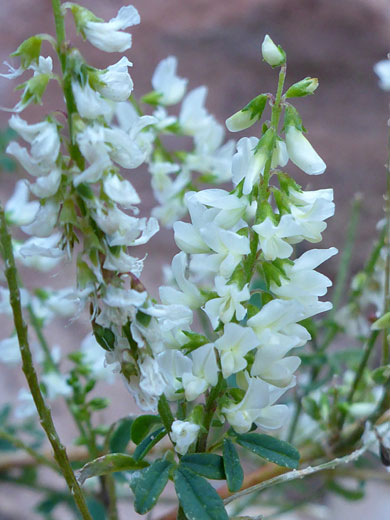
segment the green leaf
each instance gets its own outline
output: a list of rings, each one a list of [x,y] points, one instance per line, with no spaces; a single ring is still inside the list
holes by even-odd
[[[154,445],[158,443],[167,433],[166,428],[162,427],[157,430],[153,432],[142,441],[137,447],[134,452],[133,457],[136,461],[142,460],[148,452],[152,449]]]
[[[134,443],[138,445],[148,434],[153,427],[153,426],[161,424],[161,418],[157,415],[143,415],[136,418],[133,423],[131,433],[131,439]]]
[[[125,471],[138,470],[145,467],[149,464],[144,461],[139,461],[128,455],[120,453],[112,453],[98,458],[84,465],[78,472],[77,478],[81,485],[85,482],[86,479],[96,476],[98,476],[120,471]]]
[[[112,452],[120,453],[125,452],[131,438],[131,434],[132,424],[134,419],[130,417],[125,418],[120,420],[114,431],[111,436],[109,444],[111,453]]]
[[[286,442],[265,434],[247,433],[248,434],[237,435],[236,442],[244,448],[254,453],[264,459],[274,463],[280,466],[296,469],[299,465],[299,461],[300,457],[299,453],[294,446]]]
[[[183,467],[179,467],[175,473],[174,480],[176,492],[182,508],[188,520],[228,520],[228,515],[224,507],[222,500],[219,496],[216,491],[204,478],[197,475],[191,471]]]
[[[166,485],[168,481],[170,471],[172,467],[172,463],[169,461],[160,459],[154,462],[142,474],[137,481],[136,487],[134,488],[135,496],[135,502],[134,504],[136,512],[140,514],[145,514],[153,508]]]
[[[180,465],[200,475],[209,479],[221,480],[225,480],[225,473],[223,459],[220,455],[208,453],[197,453],[185,455],[181,458]]]
[[[223,460],[228,488],[230,492],[237,492],[241,487],[243,482],[244,474],[237,451],[234,446],[234,445],[229,439],[225,438],[223,446]]]

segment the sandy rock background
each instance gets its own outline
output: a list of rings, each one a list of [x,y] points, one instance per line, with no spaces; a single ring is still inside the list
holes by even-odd
[[[208,108],[221,122],[260,92],[275,90],[276,75],[260,59],[260,44],[266,32],[288,52],[288,84],[309,75],[320,78],[320,87],[315,96],[297,102],[309,134],[309,138],[328,166],[327,174],[314,179],[298,174],[300,184],[312,189],[331,187],[335,188],[336,216],[329,225],[322,245],[342,247],[351,201],[357,191],[363,194],[363,206],[355,252],[354,269],[358,269],[366,256],[373,238],[376,223],[382,215],[382,197],[385,181],[383,165],[386,159],[386,126],[389,96],[377,88],[377,80],[372,70],[373,63],[385,57],[390,48],[390,0],[134,0],[134,4],[140,11],[142,23],[133,30],[133,48],[126,54],[134,64],[132,74],[135,84],[135,95],[140,96],[151,89],[150,77],[159,60],[173,53],[179,60],[179,74],[189,78],[190,89],[205,83],[209,87]],[[50,0],[0,0],[0,61],[4,60],[26,38],[34,33],[54,31]],[[330,504],[332,518],[367,518],[381,520],[389,518],[390,500],[389,488],[375,483],[365,501],[351,506],[333,499]],[[161,276],[161,266],[169,261],[176,249],[170,232],[163,232],[151,241],[149,251],[156,250],[146,261],[144,279],[147,286],[154,292]],[[0,493],[0,520],[34,519],[30,510],[31,496],[11,488],[3,487]],[[61,322],[50,327],[51,340],[67,350],[88,331],[88,322],[72,324]],[[136,410],[128,394],[119,383],[106,391],[116,403],[104,417],[111,421]],[[24,383],[21,375],[16,370],[0,367],[0,405],[10,399]],[[69,36],[93,65],[102,68],[120,57],[98,51],[80,40],[75,34],[69,17]],[[86,0],[82,3],[104,19],[113,18],[121,4],[120,0]],[[129,173],[148,209],[154,206],[147,174],[142,170]],[[71,439],[74,433],[62,406],[55,404],[54,411],[59,430],[65,439]],[[0,80],[0,106],[13,106],[17,99],[8,80]],[[17,174],[0,173],[0,192],[3,202],[12,191]],[[46,95],[50,109],[62,108],[62,101],[53,85]],[[26,286],[39,287],[46,283],[43,276],[22,272]],[[66,266],[52,281],[55,286],[62,287],[72,275],[72,266]],[[23,114],[30,121],[38,121],[42,114],[41,107],[34,107]],[[11,331],[10,325],[1,321],[1,337],[6,337]],[[337,259],[327,266],[328,274],[333,275],[337,268]],[[8,114],[0,112],[0,128],[6,127]],[[125,508],[128,520],[139,517]]]

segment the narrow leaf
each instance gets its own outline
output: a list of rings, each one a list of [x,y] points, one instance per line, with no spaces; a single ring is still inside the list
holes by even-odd
[[[220,455],[204,453],[196,453],[183,456],[181,459],[180,465],[200,475],[209,479],[221,480],[225,480],[225,473],[223,459]]]
[[[143,439],[147,436],[152,428],[156,425],[161,424],[161,420],[159,416],[155,415],[143,415],[136,418],[133,423],[131,431],[131,439],[136,445],[140,444]]]
[[[168,433],[163,426],[150,434],[138,445],[134,452],[133,456],[134,460],[138,461],[142,460],[145,456],[153,447],[156,444]]]
[[[137,461],[129,455],[118,453],[112,453],[98,458],[84,465],[77,473],[77,480],[82,485],[86,479],[93,477],[120,471],[140,470],[148,465],[148,463],[144,461]]]
[[[175,473],[174,480],[176,492],[181,505],[188,520],[228,520],[228,516],[221,499],[216,491],[204,478],[197,475],[191,471],[183,467],[179,467]]]
[[[158,460],[145,470],[137,481],[135,489],[135,511],[140,514],[145,514],[153,508],[162,492],[167,484],[172,463],[166,460]]]
[[[227,485],[230,492],[237,492],[241,487],[243,482],[244,474],[237,451],[233,444],[230,440],[225,438],[223,446],[223,461],[226,475]]]
[[[172,413],[167,399],[165,395],[163,393],[159,399],[158,406],[158,411],[161,418],[161,420],[167,431],[171,430],[172,423],[174,422],[174,417]]]
[[[254,453],[262,458],[278,465],[294,469],[298,467],[300,457],[299,453],[294,446],[286,442],[264,434],[248,433],[237,436],[236,442],[246,449]]]

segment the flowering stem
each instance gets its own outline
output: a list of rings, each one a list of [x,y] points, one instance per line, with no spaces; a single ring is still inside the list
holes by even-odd
[[[41,425],[44,430],[53,449],[54,455],[82,517],[85,520],[93,520],[88,510],[83,493],[76,479],[71,466],[65,449],[60,440],[54,425],[50,409],[47,407],[40,389],[38,378],[34,367],[28,339],[27,327],[22,314],[20,295],[17,279],[17,272],[13,253],[11,236],[8,232],[4,210],[0,204],[0,236],[5,266],[5,273],[10,293],[10,303],[12,308],[15,328],[17,333],[22,361],[22,368],[29,386],[40,420]]]
[[[205,452],[207,448],[207,443],[208,437],[211,427],[213,417],[218,405],[218,398],[219,398],[224,386],[224,380],[220,375],[217,385],[211,389],[206,399],[204,411],[204,417],[202,426],[204,427],[205,431],[199,435],[197,443],[196,452]]]
[[[286,64],[284,64],[280,70],[278,81],[277,92],[274,103],[272,107],[271,122],[271,127],[274,132],[272,143],[269,153],[269,156],[264,168],[263,178],[260,186],[257,211],[257,216],[258,218],[262,202],[268,198],[268,187],[269,183],[273,152],[275,147],[280,117],[282,108],[281,103],[281,99],[286,76]]]

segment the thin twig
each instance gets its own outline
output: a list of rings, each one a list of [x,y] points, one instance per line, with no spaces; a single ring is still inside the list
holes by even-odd
[[[254,492],[259,492],[272,486],[291,481],[296,479],[300,479],[323,470],[333,469],[340,464],[347,464],[356,460],[362,456],[369,447],[368,443],[361,448],[355,451],[350,454],[340,458],[336,458],[332,460],[316,466],[309,466],[300,470],[293,470],[287,473],[275,477],[234,494],[224,500],[224,504],[226,505],[235,500]]]
[[[10,302],[13,314],[14,323],[17,334],[22,361],[22,368],[40,418],[40,422],[54,451],[55,458],[60,468],[81,515],[84,520],[92,520],[82,491],[76,479],[71,466],[65,449],[60,440],[52,419],[51,411],[46,404],[43,397],[34,365],[28,339],[27,326],[23,318],[21,305],[20,294],[17,279],[17,273],[12,246],[12,240],[7,228],[5,214],[2,206],[0,204],[0,236],[5,265],[5,272],[10,294]]]

